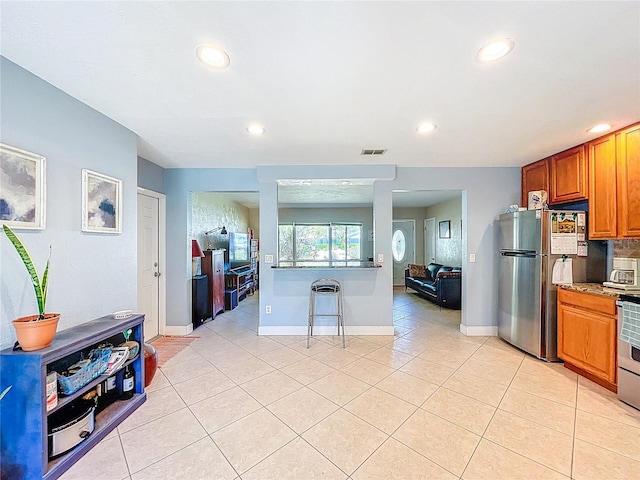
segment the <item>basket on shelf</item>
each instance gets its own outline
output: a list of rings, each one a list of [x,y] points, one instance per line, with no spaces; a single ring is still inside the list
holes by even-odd
[[[90,362],[76,373],[70,376],[63,376],[58,371],[58,382],[60,393],[65,395],[69,395],[75,392],[100,375],[106,370],[111,353],[111,349],[106,348],[102,349],[95,349],[90,352]]]

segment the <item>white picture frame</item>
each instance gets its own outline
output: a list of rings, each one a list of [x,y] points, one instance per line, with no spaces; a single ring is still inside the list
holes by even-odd
[[[122,232],[122,180],[117,179],[91,170],[82,169],[82,232],[118,234]]]
[[[28,229],[41,230],[45,229],[46,209],[46,183],[45,178],[46,160],[43,156],[0,143],[0,223],[15,229]]]

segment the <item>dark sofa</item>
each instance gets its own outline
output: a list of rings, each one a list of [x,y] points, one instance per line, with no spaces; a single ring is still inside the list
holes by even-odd
[[[454,309],[460,309],[461,303],[461,267],[452,267],[434,263],[431,263],[425,267],[424,265],[410,265],[405,271],[405,291],[409,288],[414,290],[424,297],[443,307]]]

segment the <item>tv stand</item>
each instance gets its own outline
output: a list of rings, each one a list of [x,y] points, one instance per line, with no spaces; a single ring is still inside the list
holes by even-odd
[[[225,292],[234,292],[238,302],[244,299],[248,295],[252,295],[255,290],[255,281],[254,272],[249,265],[229,270],[225,275]]]

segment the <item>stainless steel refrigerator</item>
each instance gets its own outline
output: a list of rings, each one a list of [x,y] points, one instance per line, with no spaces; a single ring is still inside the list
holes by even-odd
[[[552,281],[552,272],[556,260],[564,261],[571,260],[573,283],[590,282],[600,283],[605,279],[606,265],[606,244],[599,241],[586,242],[586,212],[577,211],[527,210],[499,215],[499,226],[498,335],[511,344],[543,360],[557,361],[557,286]]]

